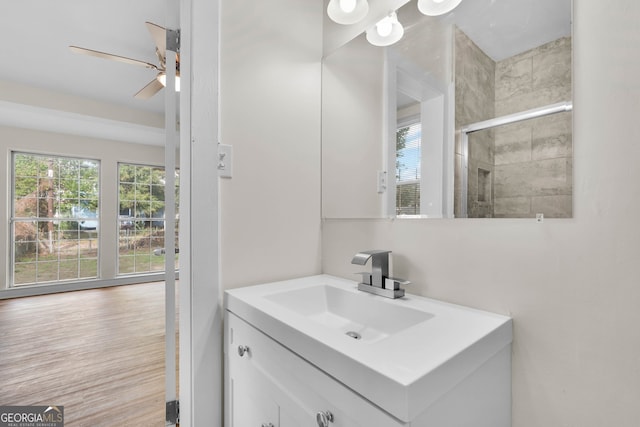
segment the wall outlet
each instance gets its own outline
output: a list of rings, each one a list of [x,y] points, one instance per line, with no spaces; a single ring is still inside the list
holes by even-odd
[[[544,214],[542,213],[537,213],[536,216],[536,222],[539,223],[543,223],[544,221]]]
[[[218,156],[217,163],[218,175],[223,178],[232,178],[232,166],[233,150],[231,145],[222,144],[218,144]]]

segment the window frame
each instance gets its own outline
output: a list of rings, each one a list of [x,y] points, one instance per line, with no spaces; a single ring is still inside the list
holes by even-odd
[[[7,276],[8,284],[7,289],[14,289],[34,286],[67,284],[97,280],[101,278],[101,258],[100,243],[101,239],[100,224],[100,212],[102,204],[102,163],[101,159],[78,156],[14,149],[9,151],[9,159],[10,185],[9,192],[8,238]],[[16,205],[18,199],[16,187],[17,183],[16,158],[21,155],[37,158],[52,158],[58,160],[85,162],[91,162],[95,164],[95,184],[97,193],[95,198],[76,198],[79,207],[82,200],[86,202],[95,201],[95,217],[83,217],[73,216],[73,207],[69,215],[61,216],[58,210],[61,195],[57,193],[53,217],[39,217],[39,199],[45,198],[36,196],[36,216],[17,216]],[[34,281],[20,283],[16,283],[16,264],[29,264],[18,262],[16,251],[16,224],[35,222],[35,240],[25,241],[35,243]],[[67,234],[77,233],[77,257],[62,258],[58,246],[56,248],[56,261],[38,261],[39,256],[40,238],[39,223],[52,223],[54,228],[48,231],[56,234],[55,239],[49,236],[51,248],[62,240],[61,233],[66,233],[62,225],[75,221],[78,225],[75,230],[69,229]],[[57,263],[55,280],[38,280],[38,273],[39,263]],[[77,264],[76,277],[67,277],[60,279],[62,259],[67,264],[74,260]],[[90,250],[93,250],[91,241],[96,240],[95,257],[82,257],[80,245],[83,240],[88,240]],[[85,233],[95,230],[95,237],[82,240],[81,235],[83,228],[80,224],[80,219],[89,220],[96,226],[84,228]],[[96,265],[90,269],[95,270],[95,275],[82,276],[82,260],[94,260]],[[55,190],[60,191],[60,182],[62,178],[59,172],[57,179],[53,173],[47,178],[58,181]],[[35,189],[36,195],[38,190],[38,182],[41,178],[37,170],[35,176],[22,177],[35,179]],[[76,184],[79,189],[82,177],[76,176]],[[20,200],[31,199],[28,197],[21,197]]]
[[[134,254],[125,256],[133,258],[133,271],[121,271],[121,247],[122,233],[123,229],[121,225],[125,220],[122,213],[121,184],[132,184],[136,189],[138,184],[136,181],[130,182],[125,182],[121,181],[121,167],[126,166],[136,168],[150,168],[152,174],[154,169],[162,170],[163,177],[166,177],[166,170],[165,165],[147,164],[136,162],[118,161],[116,167],[116,177],[117,181],[116,190],[118,194],[116,202],[118,214],[116,220],[117,225],[118,241],[116,248],[116,268],[115,275],[117,278],[143,276],[150,274],[165,274],[165,269],[164,256],[161,269],[137,270],[137,259],[136,245],[137,239],[135,235],[133,237],[133,244]],[[162,221],[163,237],[164,243],[164,233],[166,230],[166,218],[164,212],[166,212],[166,202],[163,197],[162,206],[162,217],[153,216],[150,211],[149,217],[137,216],[136,210],[137,198],[132,200],[125,200],[125,202],[134,202],[133,212],[130,211],[128,217],[132,223],[131,231],[137,232],[140,228],[146,227],[141,223],[149,223],[153,228],[153,223]],[[164,246],[156,248],[152,250],[151,243],[152,237],[149,237],[148,245],[149,249],[144,256],[165,255]],[[179,197],[176,196],[176,217],[175,238],[177,238],[179,232],[178,221],[178,211]],[[179,192],[179,169],[175,168],[176,175],[174,192]],[[177,263],[178,257],[176,253],[176,265],[175,272],[179,272],[179,267]],[[139,185],[149,185],[151,193],[153,191],[153,183]],[[166,195],[166,184],[162,184],[163,190],[163,194]],[[127,232],[126,238],[131,239]],[[138,173],[133,173],[136,178]],[[149,201],[151,207],[153,202]],[[137,194],[136,190],[133,194]]]

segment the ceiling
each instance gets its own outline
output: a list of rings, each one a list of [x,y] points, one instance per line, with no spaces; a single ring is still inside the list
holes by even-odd
[[[7,37],[0,47],[2,62],[0,69],[0,80],[11,81],[153,112],[164,112],[163,90],[149,100],[138,100],[132,96],[156,76],[155,70],[128,64],[73,53],[67,46],[75,45],[157,64],[154,44],[145,25],[145,21],[150,21],[165,27],[165,0],[22,0],[5,2],[0,18],[0,26]]]
[[[510,57],[546,43],[571,34],[572,0],[465,0],[452,13],[450,19],[489,56],[496,61]]]
[[[0,47],[0,80],[12,81],[153,112],[163,112],[164,98],[161,92],[148,100],[136,100],[133,95],[155,77],[155,70],[73,53],[67,46],[75,45],[157,64],[154,45],[144,23],[148,20],[165,27],[165,0],[22,0],[4,2],[0,25],[7,37]],[[538,43],[529,39],[528,29],[541,27],[545,36],[557,38],[556,33],[568,33],[567,24],[571,15],[571,0],[466,0],[451,14],[460,27],[494,59],[508,55],[524,43]],[[513,33],[515,29],[521,35],[495,43],[502,33]]]
[[[454,24],[458,27],[495,61],[500,61],[546,43],[571,34],[572,0],[463,0],[461,4],[450,13],[437,18],[427,17],[418,12],[415,2],[411,1],[401,8],[398,16],[406,31],[417,25],[428,25],[434,19]]]

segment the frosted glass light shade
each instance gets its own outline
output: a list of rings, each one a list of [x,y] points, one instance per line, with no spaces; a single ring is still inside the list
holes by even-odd
[[[328,15],[335,23],[347,25],[356,23],[362,20],[367,14],[369,10],[369,6],[367,0],[330,0],[327,9]]]
[[[398,21],[396,13],[394,12],[380,21],[374,26],[366,31],[366,40],[373,45],[382,47],[392,45],[401,39],[404,34],[404,28]]]
[[[451,11],[455,8],[460,4],[462,0],[418,0],[418,7],[419,11],[425,15],[430,16],[437,16],[445,14]]]
[[[166,86],[166,75],[163,71],[163,73],[158,74],[156,78],[165,88]],[[175,77],[175,91],[178,92],[180,91],[180,76],[178,73]]]

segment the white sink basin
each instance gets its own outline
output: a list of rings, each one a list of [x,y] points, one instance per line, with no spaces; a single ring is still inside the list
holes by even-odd
[[[374,342],[388,337],[422,322],[428,321],[433,315],[427,312],[385,303],[381,298],[371,298],[362,293],[355,293],[350,290],[324,284],[267,295],[265,299],[273,302],[287,309],[295,312],[314,322],[355,339],[367,342]]]
[[[325,275],[321,275],[230,290],[225,292],[225,308],[235,314],[308,361],[404,422],[409,422],[499,353],[508,365],[510,358],[509,346],[512,340],[512,322],[508,317],[408,294],[402,298],[393,300],[358,291],[356,282]],[[511,372],[508,366],[500,372]]]

